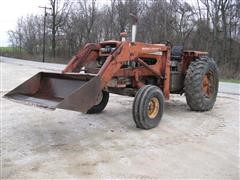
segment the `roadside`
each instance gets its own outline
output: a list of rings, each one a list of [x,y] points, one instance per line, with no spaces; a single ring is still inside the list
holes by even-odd
[[[0,62],[9,63],[17,65],[29,66],[35,68],[46,70],[56,71],[60,71],[61,72],[64,68],[67,65],[63,64],[49,63],[45,62],[45,63],[33,61],[20,59],[6,57],[0,56]]]
[[[240,95],[240,84],[234,83],[223,82],[219,82],[219,93],[223,93],[232,94]]]
[[[240,84],[240,79],[220,79],[221,82],[236,83]]]

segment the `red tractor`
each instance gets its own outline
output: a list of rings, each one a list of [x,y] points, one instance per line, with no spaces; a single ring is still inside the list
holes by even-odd
[[[59,108],[89,113],[100,113],[107,105],[110,93],[130,96],[134,96],[132,115],[137,127],[144,129],[150,129],[156,127],[159,123],[162,117],[164,110],[164,99],[169,99],[170,93],[179,94],[185,93],[187,102],[190,108],[195,111],[206,111],[212,109],[215,102],[218,90],[218,72],[216,64],[213,59],[207,57],[208,52],[204,52],[189,50],[185,50],[180,46],[171,46],[167,44],[148,44],[140,42],[135,42],[136,26],[134,25],[132,30],[133,32],[132,41],[126,40],[126,33],[122,33],[122,41],[109,40],[97,44],[93,43],[88,44],[77,53],[70,61],[62,73],[56,73],[40,72],[22,84],[6,94],[5,97],[29,104],[52,109]]]

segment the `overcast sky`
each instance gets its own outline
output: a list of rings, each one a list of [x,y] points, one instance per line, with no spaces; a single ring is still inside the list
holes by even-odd
[[[25,16],[29,14],[36,14],[43,13],[43,9],[41,9],[37,6],[45,6],[43,5],[47,4],[47,0],[0,0],[0,46],[6,46],[9,44],[8,39],[7,31],[10,30],[14,30],[16,26],[17,19],[22,16]]]
[[[8,37],[7,32],[9,30],[14,30],[16,26],[17,20],[19,18],[22,16],[25,16],[29,14],[38,14],[43,13],[43,9],[39,8],[39,6],[43,6],[48,4],[48,0],[0,0],[0,46],[6,46],[10,45],[8,41]],[[196,0],[186,0],[191,4]],[[106,1],[108,0],[103,0]]]

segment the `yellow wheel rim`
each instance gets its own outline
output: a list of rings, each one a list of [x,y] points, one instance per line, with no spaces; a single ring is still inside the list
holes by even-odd
[[[158,99],[156,97],[152,97],[149,102],[148,107],[148,115],[150,119],[152,119],[156,117],[159,111],[159,107],[160,108]]]

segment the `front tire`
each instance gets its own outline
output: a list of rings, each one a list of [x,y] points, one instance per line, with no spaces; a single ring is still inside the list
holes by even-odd
[[[216,100],[218,89],[218,85],[219,81],[218,76],[218,71],[216,63],[211,59],[207,57],[203,57],[199,59],[198,59],[190,64],[185,78],[184,87],[186,98],[187,103],[191,109],[191,110],[198,111],[207,111],[213,108],[214,105]]]
[[[105,91],[102,91],[100,95],[99,96],[100,99],[98,100],[97,104],[92,107],[92,108],[87,111],[87,114],[93,114],[102,112],[107,105],[109,98],[109,92]]]
[[[161,89],[156,86],[151,85],[147,85],[141,88],[140,88],[136,94],[133,104],[132,112],[134,121],[135,121],[137,127],[143,129],[151,129],[157,126],[159,123],[162,117],[164,110],[164,97],[162,92]]]

